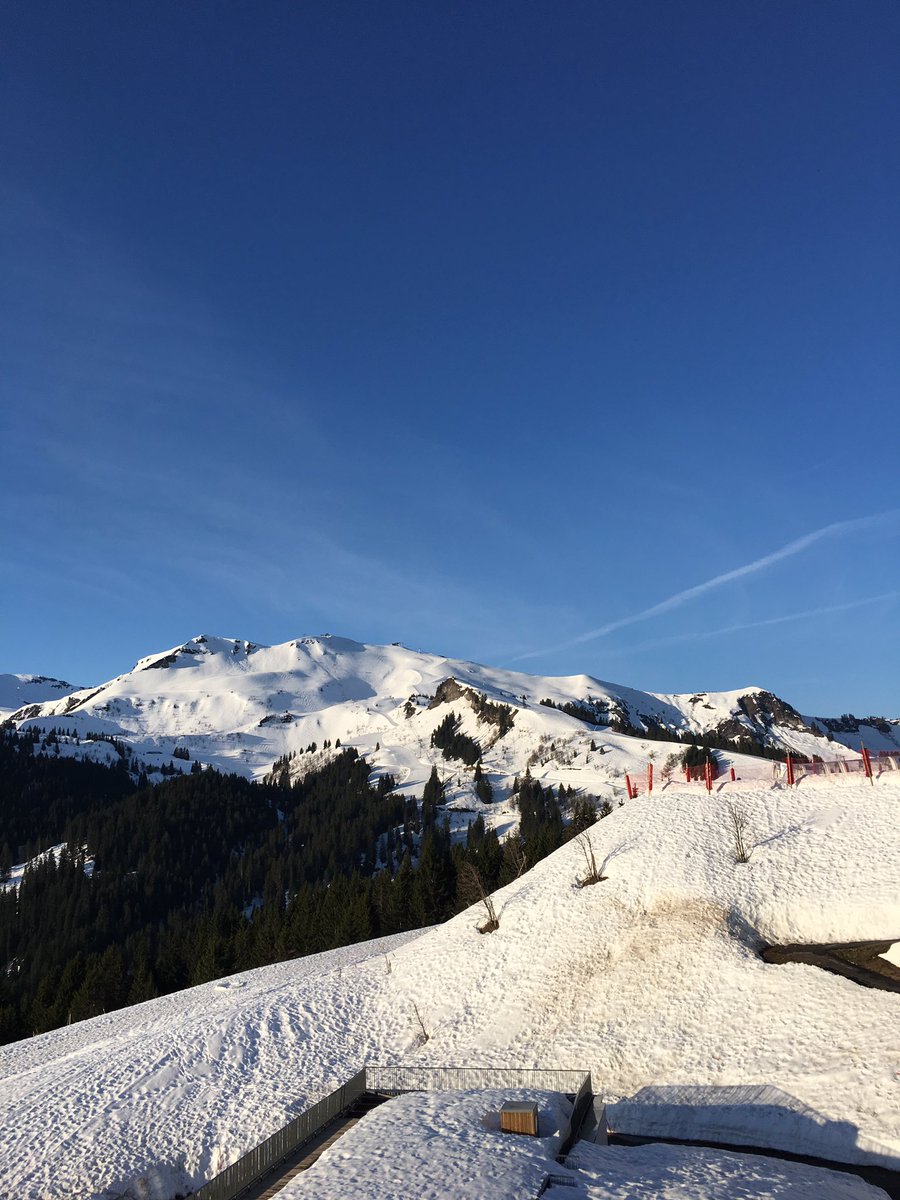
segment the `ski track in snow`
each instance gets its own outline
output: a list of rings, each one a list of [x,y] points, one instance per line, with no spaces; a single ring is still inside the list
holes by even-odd
[[[366,1019],[374,980],[387,973],[385,957],[417,935],[413,932],[239,975],[123,1010],[0,1049],[2,1076],[0,1193],[18,1197],[111,1196],[126,1182],[158,1176],[165,1181],[164,1196],[215,1173],[344,1079],[346,1062],[360,1063],[372,1050]]]

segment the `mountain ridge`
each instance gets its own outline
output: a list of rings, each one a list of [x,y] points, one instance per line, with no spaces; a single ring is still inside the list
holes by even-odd
[[[264,779],[276,763],[325,742],[353,745],[382,771],[393,773],[406,792],[420,790],[432,766],[445,762],[431,741],[438,723],[452,710],[460,720],[460,732],[478,745],[485,768],[500,785],[531,768],[548,781],[599,790],[655,757],[669,757],[666,743],[701,740],[720,747],[730,760],[743,752],[830,757],[855,756],[862,740],[873,751],[900,747],[900,723],[880,718],[809,718],[767,689],[755,685],[721,692],[653,693],[587,675],[538,676],[410,649],[401,643],[368,644],[329,634],[303,637],[272,646],[202,633],[176,646],[139,658],[132,669],[103,683],[20,706],[5,718],[20,728],[60,729],[121,740],[150,768],[183,764],[185,757],[253,778]],[[509,709],[508,729],[500,736],[486,728],[485,705]],[[471,788],[461,765],[456,780],[462,802]],[[475,707],[465,701],[467,692],[482,698]],[[451,679],[458,689],[452,696],[445,686]]]
[[[26,705],[37,704],[67,695],[74,691],[80,690],[78,686],[56,678],[38,674],[0,673],[0,721],[4,720]]]

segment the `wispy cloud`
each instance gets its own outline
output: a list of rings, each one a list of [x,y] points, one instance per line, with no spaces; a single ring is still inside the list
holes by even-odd
[[[829,524],[790,542],[769,554],[683,590],[643,610],[607,623],[561,643],[517,655],[510,661],[520,661],[567,649],[608,635],[618,630],[669,612],[735,581],[765,570],[804,551],[822,540],[844,536],[897,520],[900,515],[900,508],[863,517]]]
[[[824,616],[900,599],[900,591],[895,590],[839,604],[823,606],[755,621],[739,623],[714,629],[691,632],[652,639],[629,646],[615,648],[611,653],[616,654],[631,654],[694,641],[708,639],[739,632]]]

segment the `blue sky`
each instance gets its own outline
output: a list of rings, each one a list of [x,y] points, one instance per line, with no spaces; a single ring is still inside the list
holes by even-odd
[[[45,672],[88,683],[128,669],[139,656],[205,631],[272,642],[326,630],[546,673],[582,672],[663,692],[764,684],[807,711],[900,712],[900,405],[900,8],[892,2],[610,3],[239,3],[73,4],[32,1],[6,8],[0,31],[0,500],[0,670]]]

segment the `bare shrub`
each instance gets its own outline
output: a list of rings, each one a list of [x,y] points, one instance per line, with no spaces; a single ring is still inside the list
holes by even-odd
[[[731,836],[735,856],[737,863],[748,863],[754,847],[750,842],[751,834],[749,817],[745,809],[734,801],[729,801],[725,806],[726,823]]]
[[[584,832],[576,838],[585,859],[586,872],[584,877],[576,881],[579,889],[602,881],[607,878],[602,872],[602,867],[597,866],[595,852],[589,832]]]
[[[477,926],[478,932],[484,934],[492,932],[499,928],[499,921],[491,895],[487,893],[480,872],[471,862],[464,862],[461,868],[462,887],[464,897],[472,903],[481,903],[485,909],[486,920]]]
[[[416,1003],[414,1001],[412,1006],[416,1027],[417,1025],[416,1034],[417,1041],[420,1046],[425,1045],[430,1039],[430,1035],[424,1021],[421,1013]]]
[[[519,878],[528,868],[528,861],[524,845],[518,836],[511,836],[503,844],[502,850],[508,877],[515,879]]]

